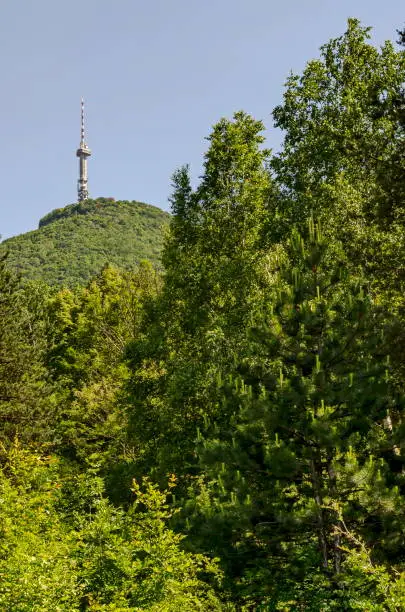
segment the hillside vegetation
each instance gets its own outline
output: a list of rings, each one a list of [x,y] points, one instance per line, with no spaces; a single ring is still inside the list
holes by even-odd
[[[369,43],[369,31],[352,18],[344,34],[322,47],[319,59],[308,62],[302,74],[289,77],[281,104],[273,112],[274,122],[285,134],[281,151],[275,155],[265,147],[264,124],[242,111],[213,125],[199,183],[193,188],[187,165],[174,172],[171,198],[172,214],[162,253],[162,273],[147,262],[128,272],[107,265],[85,286],[54,288],[34,282],[24,284],[0,261],[0,611],[19,612],[403,612],[405,600],[405,51],[388,42],[379,50]],[[43,224],[41,232],[98,218],[72,207],[52,215],[73,215]]]
[[[111,199],[100,198],[56,209],[39,221],[39,229],[6,240],[0,246],[0,254],[8,250],[8,266],[19,273],[27,280],[42,280],[52,285],[64,285],[68,286],[83,285],[99,272],[106,263],[111,263],[122,269],[132,269],[142,260],[148,260],[159,268],[163,241],[164,227],[168,224],[169,215],[156,207],[135,201],[115,201]]]

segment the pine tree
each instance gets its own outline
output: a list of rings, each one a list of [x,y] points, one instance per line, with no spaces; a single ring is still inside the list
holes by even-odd
[[[274,261],[279,270],[278,279],[252,317],[249,352],[238,365],[233,377],[221,382],[223,402],[230,417],[227,423],[207,422],[197,447],[201,469],[206,476],[193,503],[189,503],[195,537],[206,537],[211,530],[217,537],[209,542],[226,559],[235,578],[242,575],[242,592],[255,603],[275,602],[287,594],[308,598],[310,592],[295,585],[307,575],[326,579],[324,597],[338,589],[344,556],[342,549],[342,521],[374,545],[374,556],[386,560],[403,546],[404,533],[401,527],[405,506],[383,457],[384,451],[395,448],[395,439],[386,419],[393,411],[404,410],[393,388],[383,335],[384,327],[361,274],[348,273],[342,246],[324,238],[318,225],[311,220],[305,238],[295,231],[287,244],[284,257]]]

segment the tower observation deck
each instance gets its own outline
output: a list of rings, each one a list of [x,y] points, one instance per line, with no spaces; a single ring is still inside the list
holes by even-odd
[[[91,156],[91,152],[85,140],[84,115],[84,101],[82,97],[81,102],[81,138],[79,147],[76,152],[76,155],[79,159],[79,168],[78,191],[78,201],[81,202],[88,198],[88,183],[87,162],[87,158]]]

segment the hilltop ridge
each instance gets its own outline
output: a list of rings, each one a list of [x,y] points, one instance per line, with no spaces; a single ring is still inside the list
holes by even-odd
[[[40,219],[38,229],[8,239],[0,244],[0,254],[7,251],[9,267],[17,271],[27,280],[42,280],[51,285],[63,285],[67,286],[84,285],[108,262],[122,269],[134,268],[142,260],[149,260],[154,266],[159,267],[164,231],[170,217],[168,213],[154,206],[136,201],[116,201],[112,198],[97,198],[55,209]]]

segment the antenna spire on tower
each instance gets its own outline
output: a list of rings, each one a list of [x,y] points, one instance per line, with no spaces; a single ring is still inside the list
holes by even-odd
[[[84,100],[85,99],[81,98],[81,138],[79,147],[77,150],[76,154],[79,159],[79,168],[78,191],[78,201],[80,202],[88,199],[88,187],[87,164],[87,157],[91,156],[91,151],[88,147],[85,141],[84,107]]]
[[[82,96],[81,101],[81,143],[84,143],[85,141],[85,136],[84,117],[84,100]]]

